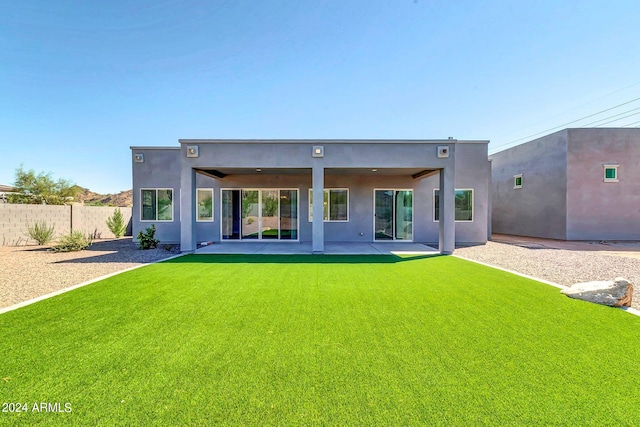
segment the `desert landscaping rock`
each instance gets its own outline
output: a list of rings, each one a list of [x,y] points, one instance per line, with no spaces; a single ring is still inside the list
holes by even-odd
[[[613,281],[597,281],[575,284],[568,288],[560,291],[569,297],[614,307],[627,307],[631,306],[632,300],[633,287],[626,279],[618,277]]]
[[[82,283],[89,280],[139,265],[164,259],[176,255],[177,251],[173,248],[166,249],[162,247],[149,250],[139,250],[130,237],[110,240],[98,240],[86,250],[77,252],[55,253],[42,246],[0,246],[0,308],[8,306]]]

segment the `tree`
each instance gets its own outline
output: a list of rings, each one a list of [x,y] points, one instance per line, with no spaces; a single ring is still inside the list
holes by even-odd
[[[15,178],[14,185],[17,193],[8,195],[7,194],[9,203],[40,204],[61,205],[74,199],[78,193],[78,187],[74,186],[71,181],[63,179],[54,180],[51,173],[46,174],[42,172],[36,175],[34,170],[25,171],[22,165],[15,171]]]

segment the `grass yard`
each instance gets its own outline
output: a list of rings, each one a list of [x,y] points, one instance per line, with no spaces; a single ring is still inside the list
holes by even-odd
[[[0,425],[258,425],[637,425],[640,419],[640,318],[618,310],[569,299],[550,286],[452,257],[189,255],[122,274],[0,316],[0,401],[28,404],[28,413],[0,412]],[[71,412],[32,412],[34,402],[71,404]]]

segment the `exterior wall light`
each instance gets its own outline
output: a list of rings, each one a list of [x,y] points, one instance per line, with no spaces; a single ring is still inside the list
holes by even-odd
[[[320,158],[324,157],[324,147],[322,146],[313,146],[312,157],[316,158]]]
[[[200,157],[199,156],[199,152],[197,144],[192,146],[187,146],[187,157],[194,158]]]
[[[449,147],[447,146],[438,146],[437,149],[437,157],[440,158],[448,158],[449,156]]]
[[[134,155],[134,159],[136,163],[143,163],[144,161],[144,155],[141,153],[137,153]]]

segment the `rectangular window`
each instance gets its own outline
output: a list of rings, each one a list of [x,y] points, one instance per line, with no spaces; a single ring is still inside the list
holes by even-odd
[[[141,189],[141,221],[173,221],[173,189]]]
[[[514,184],[513,188],[515,189],[518,189],[522,188],[523,182],[523,175],[521,174],[517,174],[519,175],[514,175]]]
[[[323,196],[323,220],[326,222],[347,222],[349,210],[348,201],[348,189],[325,189]],[[313,193],[312,189],[309,189],[309,221],[312,222],[313,216]]]
[[[455,198],[454,202],[455,208],[455,221],[469,222],[473,220],[473,189],[455,189]],[[434,221],[439,221],[439,189],[434,189]]]
[[[604,167],[604,182],[618,182],[618,175],[617,171],[619,165],[615,164],[605,164]]]
[[[197,189],[197,204],[198,208],[197,215],[197,221],[202,222],[209,222],[213,221],[213,189]]]

